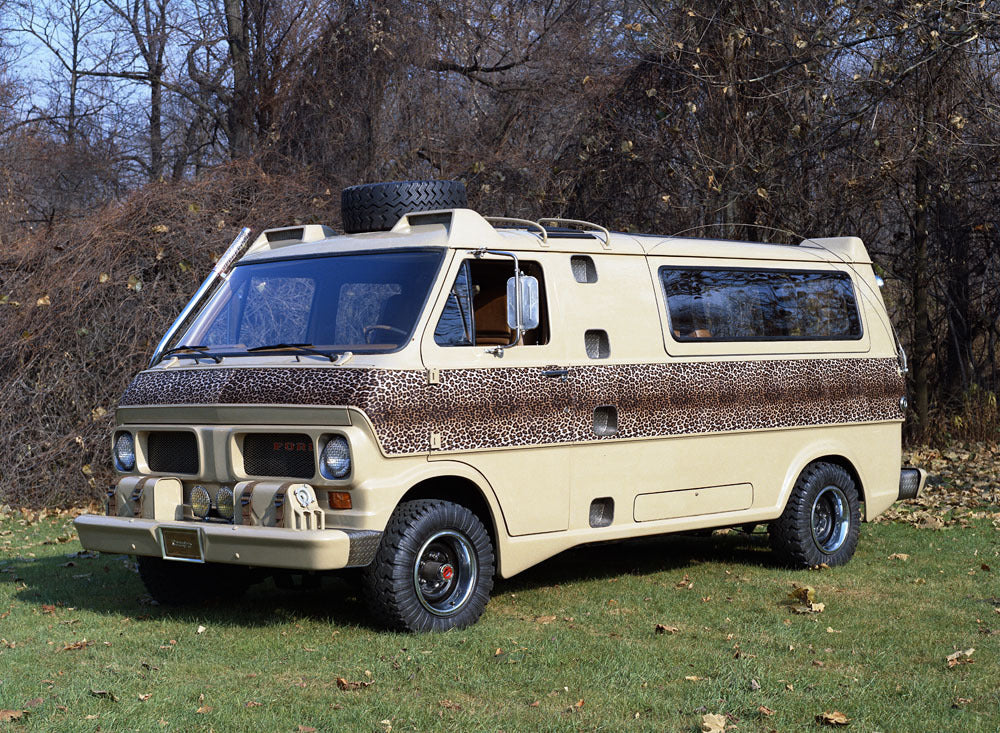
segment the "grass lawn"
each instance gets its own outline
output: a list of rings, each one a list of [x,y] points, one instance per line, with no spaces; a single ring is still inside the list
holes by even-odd
[[[864,525],[858,555],[844,568],[791,572],[773,564],[763,535],[717,534],[711,538],[680,536],[571,551],[498,585],[482,621],[472,629],[430,636],[387,633],[371,628],[353,587],[340,578],[327,579],[319,591],[278,590],[270,582],[227,604],[180,610],[151,605],[126,557],[82,555],[66,515],[31,521],[16,513],[0,519],[0,711],[0,731],[222,731],[637,730],[700,731],[703,714],[725,714],[731,731],[820,730],[815,716],[838,710],[856,731],[998,731],[1000,720],[1000,532],[987,518],[934,530],[897,523]],[[812,585],[823,611],[797,614],[786,601],[794,583]],[[975,649],[949,666],[949,654]]]

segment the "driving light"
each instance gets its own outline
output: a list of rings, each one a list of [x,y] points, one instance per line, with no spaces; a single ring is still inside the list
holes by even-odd
[[[134,440],[132,434],[128,432],[120,432],[115,441],[114,452],[115,468],[120,471],[131,471],[135,466],[135,457]]]
[[[327,442],[322,452],[320,462],[320,469],[323,476],[329,479],[344,479],[351,471],[351,457],[347,440],[342,436],[332,436]]]
[[[203,518],[207,517],[211,509],[211,498],[207,489],[204,486],[198,485],[191,490],[190,501],[193,513],[199,518]]]
[[[232,519],[234,515],[234,494],[232,488],[223,485],[217,492],[215,501],[218,514],[222,517],[228,520]]]

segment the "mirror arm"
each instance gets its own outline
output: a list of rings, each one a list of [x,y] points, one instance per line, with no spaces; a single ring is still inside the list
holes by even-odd
[[[473,256],[478,259],[487,254],[497,256],[510,257],[514,263],[516,318],[516,330],[512,341],[505,345],[499,345],[486,350],[501,359],[505,349],[517,345],[521,340],[523,333],[521,307],[520,269],[517,255],[513,252],[481,248],[473,252]]]

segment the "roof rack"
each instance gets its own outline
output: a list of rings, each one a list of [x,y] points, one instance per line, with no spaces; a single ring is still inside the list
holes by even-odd
[[[537,222],[525,219],[509,217],[489,216],[482,217],[492,225],[505,223],[521,225],[529,229],[535,229],[539,231],[541,238],[541,246],[548,246],[548,233],[544,226]]]
[[[595,237],[600,241],[603,249],[611,249],[610,234],[608,229],[595,223],[579,220],[554,217],[544,217],[537,221],[507,217],[496,217],[488,216],[483,218],[491,224],[511,224],[520,225],[530,229],[535,229],[541,232],[542,246],[548,246],[548,241],[550,234],[556,235],[562,232],[552,231],[559,227],[569,227]],[[547,228],[546,224],[555,225]],[[598,234],[603,236],[594,236]]]

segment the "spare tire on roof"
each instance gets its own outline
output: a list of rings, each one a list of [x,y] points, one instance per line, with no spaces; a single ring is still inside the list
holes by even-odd
[[[346,233],[354,233],[390,230],[404,213],[442,209],[464,208],[468,206],[465,185],[459,181],[429,181],[406,181],[375,183],[348,187],[342,190],[342,214],[343,226]]]

